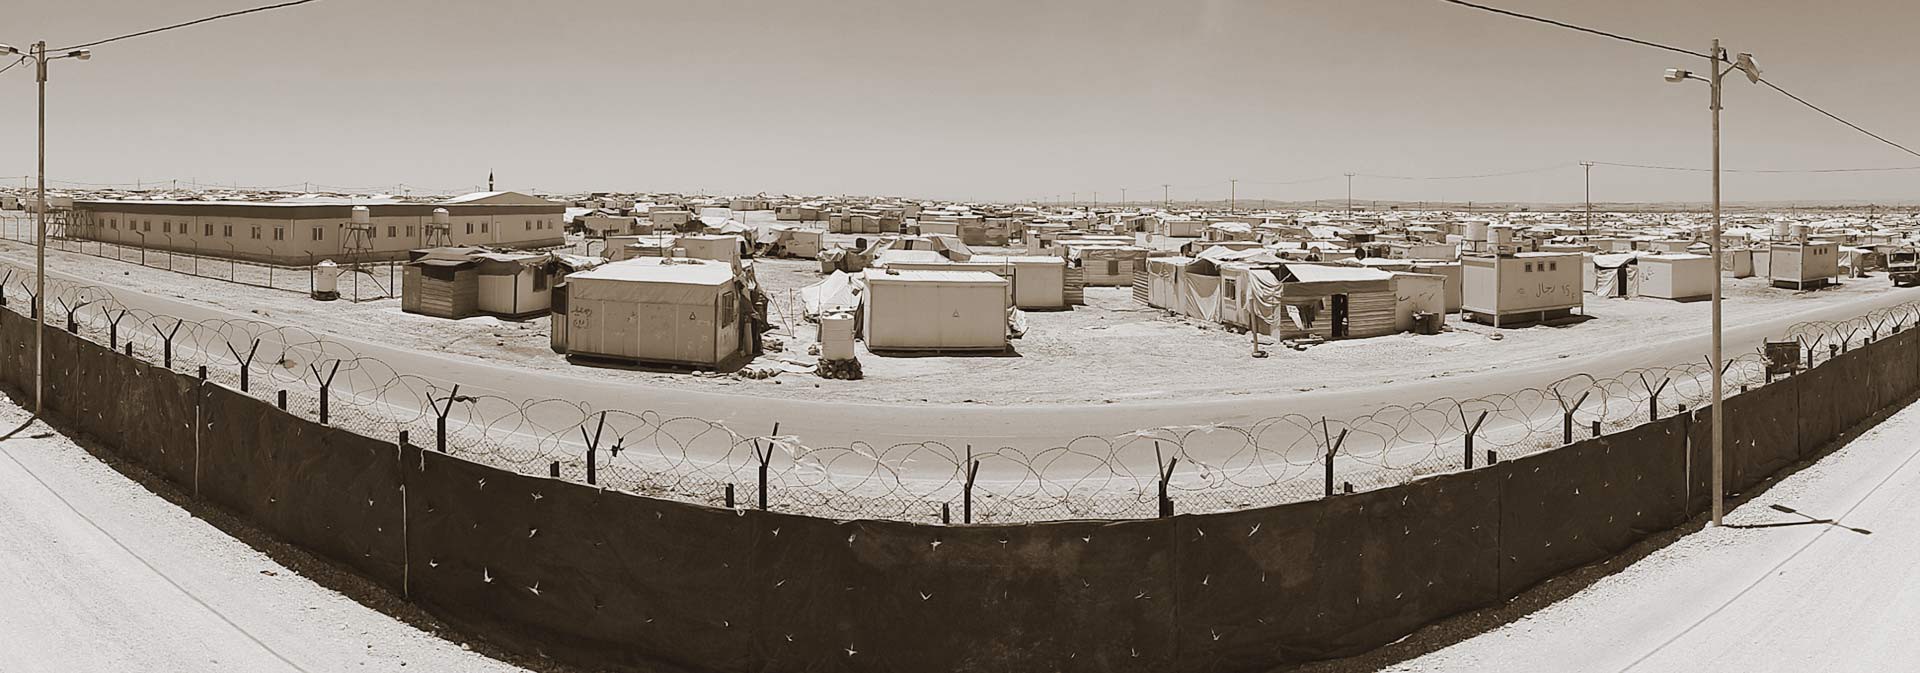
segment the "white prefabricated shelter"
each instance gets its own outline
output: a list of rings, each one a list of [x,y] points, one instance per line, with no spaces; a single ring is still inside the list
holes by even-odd
[[[788,234],[786,245],[787,255],[808,259],[815,259],[823,248],[822,242],[825,231],[817,229],[792,229]]]
[[[1414,327],[1414,314],[1419,313],[1429,313],[1446,316],[1447,285],[1448,279],[1440,275],[1415,273],[1394,273],[1392,285],[1396,298],[1394,327],[1397,332],[1411,331]]]
[[[1776,243],[1770,247],[1768,273],[1772,286],[1802,290],[1822,287],[1835,283],[1839,274],[1838,245],[1831,243]]]
[[[992,273],[977,271],[938,271],[869,269],[863,273],[867,289],[862,295],[863,313],[863,338],[869,351],[1002,352],[1008,348],[1007,322],[1008,318],[1007,281]]]
[[[1445,243],[1411,242],[1389,244],[1389,257],[1397,259],[1450,261],[1458,256],[1458,245]]]
[[[732,264],[710,260],[655,258],[638,258],[606,265],[570,276],[566,283],[566,352],[571,355],[641,363],[702,368],[722,368],[751,356],[752,340],[749,303],[745,288]]]
[[[1461,264],[1456,261],[1443,263],[1431,262],[1416,262],[1411,269],[1413,273],[1443,276],[1445,280],[1444,310],[1449,313],[1461,311],[1463,288]]]
[[[1534,323],[1571,315],[1572,309],[1583,308],[1582,265],[1586,263],[1582,254],[1530,252],[1507,255],[1470,255],[1462,257],[1463,292],[1462,309],[1464,318],[1496,326]]]
[[[1085,270],[1085,286],[1109,286],[1128,287],[1133,285],[1136,271],[1142,270],[1150,254],[1147,249],[1130,245],[1119,246],[1099,245],[1080,246],[1068,245],[1068,251]]]
[[[969,268],[991,267],[994,272],[1010,281],[1014,307],[1025,310],[1038,309],[1045,310],[1069,308],[1066,296],[1066,261],[1060,257],[1023,255],[975,255],[964,264]]]
[[[616,235],[641,234],[652,233],[653,226],[650,220],[644,223],[640,218],[628,216],[587,215],[577,219],[587,234],[594,237],[604,237]]]
[[[1746,278],[1756,275],[1755,262],[1758,256],[1753,249],[1747,248],[1724,250],[1722,256],[1722,272],[1734,278]]]
[[[480,253],[472,256],[477,263],[477,308],[480,313],[515,319],[528,318],[548,312],[551,300],[550,295],[551,274],[555,265],[549,254],[505,253]]]
[[[1182,304],[1180,291],[1181,276],[1186,266],[1192,263],[1193,258],[1183,257],[1155,257],[1148,260],[1146,271],[1148,278],[1148,294],[1145,303],[1151,307],[1180,312]]]
[[[1640,257],[1638,261],[1640,278],[1639,292],[1641,296],[1684,301],[1711,297],[1715,275],[1713,257],[1693,254],[1663,254]]]
[[[740,249],[745,241],[741,237],[729,234],[719,235],[687,235],[678,237],[675,241],[675,247],[684,250],[688,258],[709,260],[725,262],[736,266],[741,262]]]

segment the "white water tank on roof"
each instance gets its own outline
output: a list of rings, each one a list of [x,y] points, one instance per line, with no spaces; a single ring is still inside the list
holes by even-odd
[[[1466,223],[1466,231],[1465,240],[1470,241],[1487,241],[1487,235],[1488,223],[1483,220],[1471,220]]]

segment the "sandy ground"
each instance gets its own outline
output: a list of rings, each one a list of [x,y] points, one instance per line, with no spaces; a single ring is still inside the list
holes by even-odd
[[[1709,304],[1646,299],[1588,299],[1586,313],[1595,319],[1572,326],[1497,330],[1451,319],[1448,332],[1435,336],[1401,335],[1327,343],[1301,352],[1267,346],[1272,357],[1252,358],[1250,337],[1197,321],[1173,317],[1134,302],[1129,288],[1088,288],[1088,304],[1070,311],[1028,313],[1029,333],[1014,343],[1017,353],[1005,356],[879,357],[861,350],[864,381],[835,381],[790,371],[770,380],[574,366],[550,349],[546,317],[519,322],[483,317],[454,321],[400,312],[398,300],[315,302],[301,295],[197,277],[75,253],[51,252],[49,263],[79,279],[191,301],[224,311],[392,345],[588,379],[734,394],[895,404],[1078,405],[1272,394],[1465,376],[1693,336],[1705,331]],[[1855,316],[1879,306],[1920,299],[1920,289],[1894,289],[1882,274],[1829,289],[1805,293],[1770,288],[1762,278],[1728,280],[1728,326],[1797,321],[1797,315],[1825,308],[1856,307]],[[816,261],[757,259],[757,275],[768,290],[779,327],[772,336],[798,355],[813,338],[812,328],[798,320],[791,290],[818,280]],[[31,264],[31,249],[16,242],[0,241],[0,260],[22,268]],[[784,354],[771,354],[755,367],[774,367]]]
[[[1508,625],[1388,669],[1395,671],[1458,671],[1532,673],[1538,671],[1739,671],[1756,673],[1806,671],[1911,671],[1920,668],[1920,640],[1913,639],[1913,626],[1920,623],[1920,570],[1911,562],[1920,552],[1920,407],[1911,406],[1819,462],[1787,478],[1727,515],[1728,526],[1694,533],[1565,599]]]
[[[207,672],[322,671],[522,671],[396,620],[319,585],[138,485],[61,436],[26,437],[44,430],[39,425],[0,446],[0,577],[0,672],[85,671]],[[10,402],[0,402],[0,426],[15,427],[26,415]]]

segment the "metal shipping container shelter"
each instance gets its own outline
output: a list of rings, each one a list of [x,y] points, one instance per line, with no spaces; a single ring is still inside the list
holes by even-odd
[[[565,297],[567,312],[567,352],[571,355],[641,363],[720,369],[743,360],[751,353],[751,336],[743,307],[744,289],[731,263],[690,259],[638,258],[610,264],[568,276]]]
[[[982,271],[943,271],[870,269],[865,272],[866,292],[862,295],[864,340],[869,351],[1001,352],[1007,350],[1008,281],[994,274]]]

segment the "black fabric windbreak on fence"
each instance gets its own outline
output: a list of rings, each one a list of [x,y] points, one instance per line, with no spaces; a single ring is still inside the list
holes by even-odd
[[[1487,471],[1500,481],[1499,596],[1511,596],[1550,577],[1615,554],[1649,534],[1674,527],[1688,518],[1684,506],[1687,437],[1685,417],[1671,418],[1500,464]]]
[[[1282,662],[1296,662],[1355,654],[1394,640],[1431,620],[1497,602],[1499,487],[1496,472],[1482,470],[1423,479],[1403,486],[1330,499],[1235,512],[1177,517],[1178,559],[1175,586],[1181,670],[1217,671],[1256,670]]]
[[[738,512],[622,494],[559,480],[518,475],[412,447],[406,454],[411,597],[452,623],[523,651],[649,670],[756,671],[755,622],[762,617],[755,598],[771,590],[772,572],[758,577],[750,567],[754,534],[749,520]]]
[[[1060,522],[1007,526],[943,527],[883,521],[848,522],[750,512],[747,518],[760,521],[754,573],[764,618],[757,628],[766,670],[905,671],[1028,671],[1083,670],[1156,672],[1182,669],[1175,658],[1174,627],[1180,603],[1169,580],[1173,575],[1175,523],[1170,519],[1114,522]]]
[[[1801,402],[1804,386],[1815,379],[1809,372],[1728,397],[1725,402],[1731,415],[1724,427],[1722,475],[1727,494],[1743,492],[1764,481],[1780,469],[1799,460],[1805,453],[1801,436],[1809,431]],[[1711,507],[1712,480],[1711,405],[1691,412],[1691,428],[1688,502],[1691,513],[1705,511]]]
[[[1606,557],[1703,509],[1709,481],[1705,409],[1496,465],[1363,493],[1267,508],[1136,521],[963,526],[836,520],[708,507],[613,492],[564,480],[520,475],[415,447],[399,447],[331,428],[218,385],[134,360],[50,328],[49,409],[133,462],[286,540],[352,568],[461,628],[516,650],[594,666],[653,671],[1245,671],[1358,653],[1393,641],[1434,620],[1498,602],[1559,573]],[[1729,491],[1748,489],[1889,404],[1911,396],[1920,377],[1920,333],[1909,330],[1833,358],[1808,371],[1728,399],[1727,472]],[[31,390],[32,321],[0,310],[0,379]]]
[[[199,386],[201,427],[198,459],[201,469],[196,488],[198,495],[246,518],[278,537],[346,565],[387,587],[402,587],[405,561],[403,492],[396,446],[295,418],[262,401],[214,384]]]

